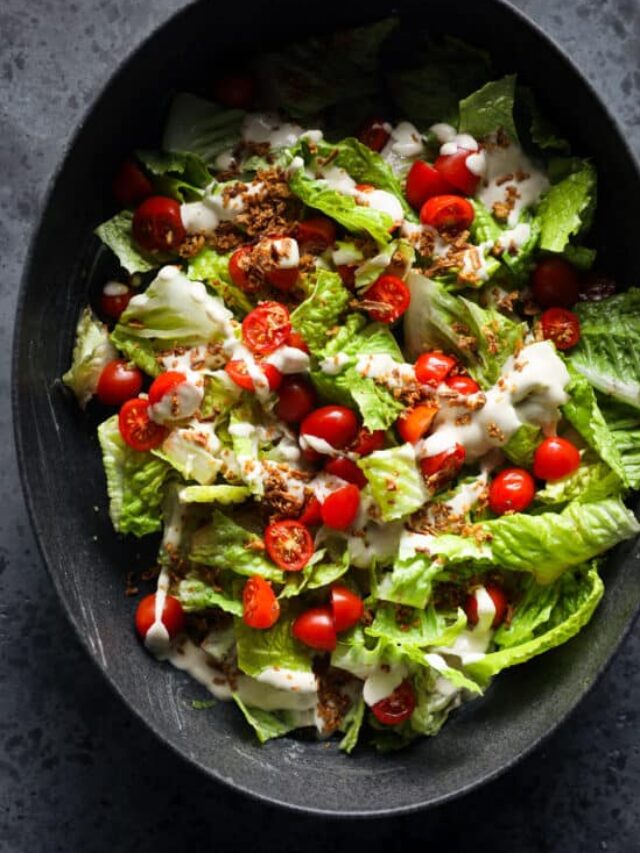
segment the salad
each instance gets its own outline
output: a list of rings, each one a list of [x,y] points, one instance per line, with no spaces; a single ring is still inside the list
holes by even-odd
[[[602,557],[616,544],[639,534],[640,526],[623,499],[640,485],[640,290],[621,291],[598,267],[588,239],[596,202],[596,172],[542,116],[531,92],[512,75],[497,77],[485,53],[452,39],[422,42],[409,51],[399,21],[393,18],[261,56],[251,71],[214,80],[207,97],[181,92],[172,97],[159,150],[137,150],[115,175],[112,192],[121,210],[95,231],[113,254],[112,275],[80,315],[71,366],[63,379],[81,404],[105,414],[98,431],[113,526],[120,535],[160,535],[156,591],[141,597],[135,615],[136,630],[150,653],[188,672],[216,698],[233,700],[262,742],[310,726],[324,737],[338,732],[348,753],[360,739],[386,751],[438,732],[452,710],[482,693],[495,675],[570,640],[591,618],[603,594]]]

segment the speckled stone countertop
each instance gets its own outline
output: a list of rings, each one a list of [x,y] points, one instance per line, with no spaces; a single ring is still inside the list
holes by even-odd
[[[640,700],[640,628],[633,631],[605,676],[564,726],[538,751],[501,779],[461,800],[431,812],[379,822],[323,822],[264,807],[207,781],[169,752],[121,705],[82,651],[62,613],[35,546],[21,496],[12,443],[9,402],[10,345],[16,295],[27,244],[52,172],[69,135],[103,83],[135,44],[185,3],[176,0],[76,0],[3,0],[0,15],[0,321],[1,456],[0,485],[0,851],[8,853],[63,851],[169,851],[217,849],[273,852],[362,849],[426,849],[565,853],[599,851],[640,851],[640,741],[638,724]],[[529,14],[567,50],[604,98],[640,153],[640,0],[588,0],[570,5],[551,0],[520,0],[515,4]]]

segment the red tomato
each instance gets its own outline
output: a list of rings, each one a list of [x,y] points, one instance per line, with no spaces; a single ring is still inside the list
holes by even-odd
[[[300,333],[294,330],[292,330],[289,335],[287,342],[286,342],[288,346],[299,349],[308,354],[309,352],[309,348],[306,343],[304,339]]]
[[[467,199],[454,195],[442,195],[430,198],[425,202],[420,211],[420,221],[440,231],[463,231],[470,226],[474,218],[474,208]]]
[[[242,330],[244,341],[253,353],[263,355],[270,354],[287,341],[291,330],[289,313],[286,307],[280,303],[272,301],[262,302],[245,317],[242,323]]]
[[[229,274],[234,284],[242,290],[246,292],[252,292],[259,289],[259,284],[251,280],[248,275],[247,271],[252,250],[252,246],[242,246],[233,253],[229,262]]]
[[[420,404],[404,412],[396,423],[397,430],[403,441],[414,444],[426,434],[430,427],[438,411],[438,406],[429,404]]]
[[[325,463],[324,469],[327,473],[331,474],[357,486],[361,490],[367,483],[367,479],[362,471],[355,462],[345,457],[338,457],[331,459]]]
[[[348,288],[352,290],[355,288],[355,272],[358,265],[337,265],[336,269],[344,285]]]
[[[141,452],[157,448],[164,440],[168,430],[151,420],[148,413],[149,404],[148,400],[137,398],[126,401],[120,410],[118,420],[120,434],[125,443],[133,449]]]
[[[548,437],[537,448],[534,455],[533,470],[535,477],[544,480],[559,480],[573,473],[580,466],[580,454],[578,448],[569,441],[560,437]]]
[[[383,149],[390,137],[390,133],[385,127],[384,119],[372,118],[362,126],[358,134],[359,141],[375,152],[379,152]]]
[[[409,306],[410,302],[410,292],[406,284],[398,277],[386,274],[379,277],[364,293],[362,306],[373,320],[389,324],[393,323],[403,315]]]
[[[112,191],[117,202],[123,207],[134,207],[153,194],[153,186],[140,167],[131,159],[127,159],[121,165],[113,180]]]
[[[481,389],[477,382],[468,376],[460,375],[447,377],[445,380],[445,384],[452,389],[463,395],[469,395],[477,392]]]
[[[253,380],[248,374],[245,362],[241,360],[232,360],[225,365],[225,370],[232,380],[244,390],[255,391]],[[275,391],[280,387],[283,378],[282,374],[275,366],[268,363],[259,363],[259,367],[265,375],[270,390]]]
[[[350,450],[355,453],[361,456],[366,456],[374,452],[383,448],[385,444],[385,434],[384,430],[378,430],[370,431],[362,426]]]
[[[103,405],[118,406],[128,400],[137,396],[142,388],[143,380],[142,372],[136,367],[124,360],[119,359],[110,362],[105,366],[99,378],[96,393],[97,398]]]
[[[321,506],[320,501],[313,495],[308,500],[299,519],[300,522],[308,526],[314,526],[322,524]]]
[[[237,74],[229,74],[221,77],[214,81],[213,88],[214,97],[216,101],[226,107],[237,109],[247,109],[253,101],[256,93],[256,82],[255,78],[249,75]]]
[[[185,615],[181,604],[174,596],[166,595],[160,619],[172,639],[183,630]],[[157,593],[153,593],[142,598],[137,607],[135,617],[135,626],[140,637],[144,640],[149,630],[156,621],[156,601]]]
[[[337,640],[335,627],[331,610],[327,607],[315,607],[303,612],[294,621],[292,627],[292,633],[299,641],[314,649],[325,651],[331,651],[335,649]]]
[[[456,359],[437,351],[433,351],[424,353],[420,355],[415,364],[414,370],[416,378],[419,383],[437,387],[448,375],[457,363]]]
[[[576,314],[564,308],[549,308],[541,316],[542,333],[545,339],[552,340],[558,350],[567,350],[576,345],[580,339],[580,321]]]
[[[480,180],[480,177],[469,170],[466,164],[467,158],[474,152],[463,149],[459,149],[455,154],[447,155],[440,155],[435,162],[434,167],[446,181],[454,187],[467,195],[474,195]]]
[[[177,249],[186,237],[186,231],[182,222],[179,203],[173,199],[162,196],[152,196],[141,203],[135,210],[132,225],[132,232],[135,240],[144,250],[169,252]]]
[[[117,282],[108,282],[102,290],[99,301],[99,310],[102,315],[114,320],[117,320],[124,311],[134,294],[132,290],[127,285]]]
[[[531,279],[533,295],[537,302],[545,308],[557,306],[565,308],[571,307],[578,301],[580,292],[580,283],[578,275],[574,267],[566,261],[559,257],[547,257],[538,262],[533,271]]]
[[[438,454],[421,459],[420,464],[421,469],[424,475],[428,477],[440,473],[445,474],[449,477],[453,477],[457,475],[464,463],[466,456],[465,448],[461,444],[456,444],[452,449]]]
[[[270,285],[279,290],[285,292],[290,291],[296,284],[298,280],[299,274],[298,268],[287,268],[283,269],[275,268],[265,272],[265,279]]]
[[[301,376],[291,375],[284,378],[278,391],[278,402],[275,408],[276,416],[285,422],[292,424],[299,423],[313,410],[316,400],[315,391],[308,381]]]
[[[504,590],[498,585],[494,583],[486,583],[485,588],[494,605],[495,615],[491,627],[496,628],[504,621],[508,607],[507,599]],[[478,622],[478,606],[476,596],[470,593],[465,600],[464,609],[467,617],[468,625],[475,626]]]
[[[445,180],[439,172],[431,165],[423,161],[419,160],[414,162],[407,176],[406,189],[406,196],[409,203],[414,209],[419,210],[427,199],[436,196],[450,194],[455,194],[455,188]]]
[[[336,226],[332,220],[323,216],[315,216],[302,221],[296,226],[295,237],[298,242],[305,251],[320,254],[335,243],[336,237]]]
[[[385,725],[396,725],[409,719],[413,713],[416,705],[416,699],[414,690],[409,680],[404,680],[390,695],[375,703],[371,708],[371,710],[378,721]]]
[[[300,434],[315,436],[326,441],[333,447],[337,449],[344,449],[352,443],[358,434],[359,426],[357,417],[353,411],[343,406],[329,405],[317,409],[305,417],[301,425]]]
[[[148,395],[149,403],[154,405],[160,402],[165,395],[172,392],[181,384],[187,381],[187,377],[184,373],[177,371],[166,371],[158,376],[152,383],[149,389]]]
[[[519,468],[510,468],[502,471],[493,479],[489,492],[489,505],[493,512],[499,515],[509,512],[522,512],[530,505],[534,498],[535,492],[535,484],[533,478],[526,470]]]
[[[357,486],[351,483],[328,495],[322,504],[321,509],[322,520],[325,525],[334,529],[343,530],[349,527],[356,518],[360,503],[360,493]]]
[[[331,589],[330,597],[331,601],[330,605],[332,611],[334,624],[336,632],[341,632],[347,630],[355,625],[362,618],[364,611],[364,603],[360,597],[345,586],[335,585]]]
[[[280,613],[280,606],[270,583],[260,576],[256,575],[248,579],[244,586],[242,595],[243,605],[243,620],[249,627],[257,629],[267,629],[272,627],[278,620]]]
[[[271,523],[266,529],[264,538],[266,550],[273,562],[285,571],[300,571],[305,567],[314,552],[314,545],[312,537],[306,526],[298,520],[284,520]]]

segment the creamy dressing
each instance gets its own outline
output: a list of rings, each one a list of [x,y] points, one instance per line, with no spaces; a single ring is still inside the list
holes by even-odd
[[[408,672],[407,668],[402,664],[391,666],[383,664],[375,667],[365,679],[363,687],[363,697],[366,704],[370,707],[392,694],[397,687],[402,683],[407,676]]]
[[[242,130],[242,137],[245,142],[262,143],[268,143],[272,149],[293,147],[300,138],[306,138],[316,142],[320,141],[323,135],[321,130],[310,130],[304,131],[299,125],[281,121],[277,114],[271,113],[255,113],[246,115]]]
[[[146,633],[144,640],[145,647],[156,657],[162,661],[170,654],[171,644],[169,632],[162,621],[162,616],[170,583],[169,568],[166,564],[160,572],[157,583],[154,614],[154,621]]]
[[[313,450],[320,454],[332,457],[338,457],[343,455],[342,451],[335,448],[328,442],[320,437],[308,434],[301,434],[299,440],[300,446],[303,450],[308,449]]]
[[[494,204],[504,204],[508,202],[509,194],[513,193],[512,204],[506,221],[510,227],[516,226],[522,211],[537,203],[541,196],[550,186],[547,176],[537,168],[517,143],[511,143],[506,147],[491,145],[483,150],[476,160],[472,161],[473,171],[480,175],[481,180],[475,196],[492,212]]]
[[[262,683],[257,679],[246,676],[240,676],[237,681],[237,692],[243,702],[250,706],[260,708],[266,711],[287,710],[295,710],[302,711],[315,709],[318,699],[316,691],[295,691],[289,688],[285,689],[279,689],[268,683]]]
[[[483,658],[491,641],[493,633],[492,625],[496,612],[494,604],[485,587],[481,585],[473,594],[477,603],[478,623],[472,628],[467,628],[460,633],[450,647],[438,649],[439,652],[457,657],[463,665],[470,664]]]
[[[224,464],[232,471],[235,466],[235,459],[230,451],[223,447],[215,432],[214,423],[195,421],[185,427],[173,429],[161,445],[162,452],[181,470],[185,479],[192,479],[201,485],[212,484]]]
[[[148,410],[150,418],[159,424],[171,425],[192,417],[198,410],[204,397],[203,377],[196,374],[195,381],[184,381],[162,397],[158,403],[151,404]]]
[[[382,158],[393,164],[394,159],[394,155],[402,160],[410,159],[414,159],[420,156],[424,149],[424,145],[421,134],[413,124],[407,121],[403,121],[391,129],[390,138],[381,153]]]
[[[351,357],[343,353],[338,353],[338,354],[330,356],[321,361],[319,365],[322,372],[328,375],[336,375],[342,372],[347,365],[352,361]]]
[[[369,568],[373,561],[381,563],[394,559],[397,553],[399,543],[403,530],[403,523],[399,521],[387,522],[381,525],[372,521],[346,536],[350,563],[358,568]]]
[[[356,364],[356,370],[361,376],[376,380],[390,388],[401,388],[416,381],[414,366],[410,364],[395,361],[389,354],[377,353],[358,357]]]
[[[350,196],[354,198],[358,204],[378,210],[390,216],[393,222],[394,227],[401,224],[404,218],[404,212],[401,204],[394,194],[384,190],[374,188],[368,189],[358,189],[359,186],[346,170],[338,166],[333,165],[321,169],[318,176],[312,171],[307,170],[309,176],[327,185],[327,187],[343,195]]]
[[[269,667],[261,672],[256,678],[259,683],[264,684],[279,690],[285,690],[307,694],[317,692],[317,681],[313,672],[307,672],[297,671],[281,667]]]
[[[102,292],[104,295],[110,297],[123,296],[130,292],[130,288],[125,284],[114,280],[110,280],[103,286]]]
[[[456,134],[443,143],[440,148],[440,155],[445,156],[454,155],[461,149],[473,152],[477,151],[479,147],[477,140],[469,134],[464,133]]]
[[[364,260],[364,256],[361,250],[353,243],[337,241],[336,246],[337,248],[333,250],[331,254],[332,260],[335,266],[354,265],[359,263]]]
[[[507,252],[517,253],[527,242],[531,235],[531,227],[527,222],[522,222],[517,224],[514,228],[504,231],[500,236],[496,242],[500,248]]]
[[[310,367],[310,360],[309,355],[299,348],[283,345],[278,348],[265,359],[266,362],[273,365],[283,374],[294,374],[308,372]]]

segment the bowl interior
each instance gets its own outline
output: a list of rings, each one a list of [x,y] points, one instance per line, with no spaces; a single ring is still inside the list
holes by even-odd
[[[135,601],[123,596],[126,572],[153,562],[154,544],[117,540],[110,526],[94,423],[69,403],[57,380],[68,365],[77,314],[94,282],[115,271],[110,258],[90,235],[93,227],[113,213],[108,184],[116,165],[131,148],[157,145],[164,110],[171,89],[206,92],[206,82],[229,60],[238,65],[255,50],[282,44],[302,34],[364,22],[351,4],[325,2],[318,26],[301,16],[299,4],[274,0],[238,16],[233,8],[201,2],[190,6],[150,38],[115,75],[80,128],[53,185],[32,249],[25,279],[16,341],[14,394],[20,462],[34,525],[51,575],[71,619],[90,652],[121,696],[168,744],[216,778],[259,797],[296,808],[342,814],[382,814],[437,803],[462,792],[495,775],[528,751],[573,708],[613,653],[640,604],[640,584],[633,542],[615,551],[604,574],[608,592],[591,625],[571,643],[537,661],[501,675],[485,697],[459,711],[436,738],[417,743],[410,750],[382,757],[365,749],[348,758],[339,753],[336,744],[283,739],[258,746],[234,707],[221,703],[206,711],[193,711],[190,701],[203,693],[188,677],[153,661],[135,640],[131,627]],[[639,273],[637,253],[615,251],[634,242],[632,208],[640,194],[640,177],[624,140],[587,84],[546,38],[517,13],[497,0],[452,4],[443,1],[396,4],[415,30],[448,32],[490,50],[500,71],[515,71],[534,88],[545,110],[581,152],[594,156],[602,189],[598,212],[597,241],[603,265],[626,284]],[[367,5],[366,20],[374,20],[389,12],[391,5],[375,0]]]

